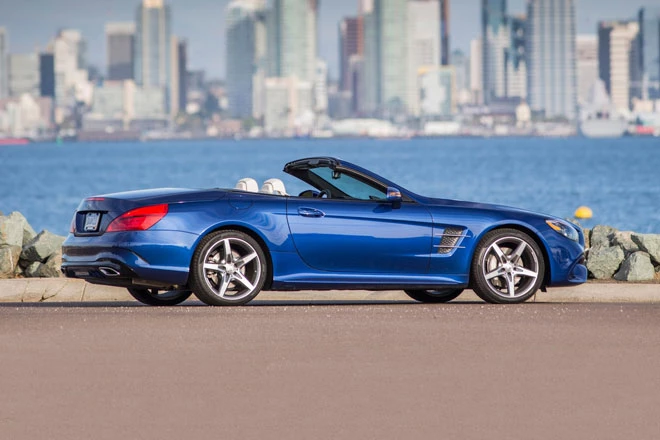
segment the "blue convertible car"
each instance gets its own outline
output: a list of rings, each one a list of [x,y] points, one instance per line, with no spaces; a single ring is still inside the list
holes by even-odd
[[[268,179],[260,189],[252,178],[241,179],[234,189],[159,189],[118,193],[87,198],[79,205],[63,248],[62,272],[68,277],[81,278],[89,282],[126,287],[137,300],[150,305],[175,305],[193,294],[209,305],[242,305],[253,299],[261,290],[324,290],[331,289],[404,290],[410,297],[423,302],[448,302],[468,287],[489,303],[520,303],[547,287],[573,285],[586,282],[587,273],[584,263],[584,238],[580,229],[559,218],[501,206],[425,197],[411,192],[367,170],[346,161],[329,157],[317,157],[292,161],[283,170],[311,187],[296,196],[287,194],[281,179]]]

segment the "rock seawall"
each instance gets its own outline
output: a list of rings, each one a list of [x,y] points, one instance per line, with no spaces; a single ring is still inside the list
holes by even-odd
[[[65,238],[54,234],[46,230],[36,233],[22,214],[17,211],[5,216],[0,213],[0,278],[43,277],[61,277],[60,269],[62,258],[61,246]]]
[[[620,281],[660,281],[660,234],[641,234],[629,231],[620,231],[612,227],[599,225],[590,230],[584,229],[586,244],[586,264],[590,278],[601,280],[613,279]],[[16,211],[4,217],[0,211],[0,278],[45,277],[62,277],[60,270],[62,256],[61,247],[65,237],[58,236],[46,230],[36,233],[22,214]]]

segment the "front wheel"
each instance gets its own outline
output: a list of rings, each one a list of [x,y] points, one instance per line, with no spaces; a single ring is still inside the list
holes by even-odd
[[[490,303],[521,303],[533,296],[542,284],[545,272],[545,265],[542,252],[537,243],[526,233],[513,229],[499,229],[487,233],[481,241],[476,250],[473,260],[471,271],[474,292],[483,300]]]
[[[445,289],[429,290],[403,290],[411,298],[424,303],[445,303],[451,301],[459,296],[464,291],[462,289],[443,288]]]
[[[264,252],[258,242],[250,236],[240,231],[232,230],[226,230],[209,234],[200,243],[194,254],[191,269],[191,286],[198,299],[209,305],[242,305],[253,299],[261,290],[265,283],[267,271],[267,260]]]
[[[176,305],[186,300],[192,295],[192,291],[188,290],[159,291],[158,289],[150,288],[145,288],[130,287],[127,290],[135,299],[144,304],[155,306],[171,306]]]

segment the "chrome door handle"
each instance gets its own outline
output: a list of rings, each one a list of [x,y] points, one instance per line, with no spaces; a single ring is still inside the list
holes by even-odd
[[[299,209],[298,207],[298,212],[301,216],[308,217],[320,218],[325,216],[325,213],[319,210],[313,208],[301,207]]]

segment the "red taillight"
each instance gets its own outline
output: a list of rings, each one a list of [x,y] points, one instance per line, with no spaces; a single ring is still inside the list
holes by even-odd
[[[114,219],[107,228],[106,232],[131,231],[141,231],[146,230],[152,227],[166,215],[168,211],[168,204],[162,204],[160,205],[148,206],[131,210]]]

